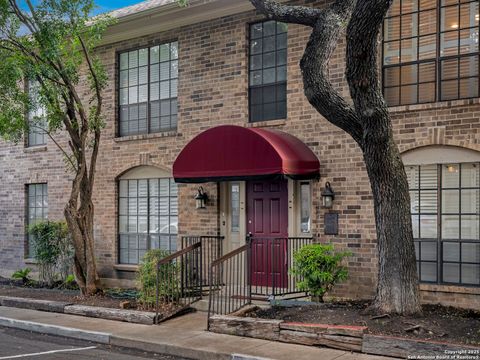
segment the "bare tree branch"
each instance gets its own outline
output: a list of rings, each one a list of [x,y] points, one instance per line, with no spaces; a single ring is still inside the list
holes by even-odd
[[[282,22],[299,24],[313,27],[317,21],[318,17],[322,10],[303,6],[296,6],[279,4],[278,2],[270,0],[250,0],[250,1],[256,9],[268,18]]]
[[[42,130],[54,143],[57,147],[60,150],[71,165],[74,170],[78,169],[77,168],[77,167],[72,160],[71,157],[65,150],[56,140],[53,136],[51,132],[49,130],[42,127],[36,124],[35,124],[31,127],[36,128]]]

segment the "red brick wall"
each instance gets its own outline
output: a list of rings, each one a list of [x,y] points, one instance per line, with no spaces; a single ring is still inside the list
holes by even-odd
[[[132,274],[114,269],[117,262],[117,197],[116,179],[128,169],[141,165],[153,165],[169,170],[176,156],[186,143],[203,130],[221,124],[252,126],[248,121],[248,67],[247,48],[248,22],[259,19],[253,12],[249,12],[106,46],[98,50],[111,79],[105,94],[105,115],[107,123],[103,133],[97,169],[98,173],[95,190],[95,226],[96,248],[100,274],[105,278],[115,279],[132,278]],[[375,231],[369,182],[363,163],[361,151],[350,137],[323,119],[306,101],[298,63],[309,35],[309,28],[289,24],[288,37],[288,119],[255,124],[255,126],[268,126],[293,134],[303,141],[317,154],[321,164],[321,181],[314,184],[312,229],[321,241],[333,241],[340,248],[347,248],[354,254],[349,260],[350,280],[338,288],[334,295],[340,297],[371,297],[374,293],[377,269]],[[116,52],[120,51],[177,39],[179,44],[178,131],[150,135],[116,138]],[[40,151],[25,150],[22,144],[16,145],[0,143],[0,181],[4,186],[0,188],[0,269],[13,270],[23,266],[24,236],[24,188],[26,183],[48,181],[49,193],[49,213],[51,218],[61,218],[69,187],[68,176],[65,172],[59,151],[49,142],[47,148]],[[480,150],[479,116],[480,108],[478,99],[395,108],[391,108],[396,140],[402,151],[431,144],[446,144]],[[210,198],[206,211],[194,211],[195,185],[181,185],[179,192],[179,234],[217,234],[219,230],[217,206],[218,195],[215,183],[204,186]],[[329,180],[336,193],[333,211],[339,213],[339,236],[323,236],[323,214],[320,195],[324,182]],[[347,96],[348,90],[344,75],[344,42],[342,41],[330,64],[330,75],[335,85]],[[443,301],[467,305],[473,302],[457,300],[471,298],[460,292],[442,293],[437,297]],[[436,296],[426,292],[423,298],[427,301],[434,301]],[[439,286],[437,290],[448,291],[449,287]]]

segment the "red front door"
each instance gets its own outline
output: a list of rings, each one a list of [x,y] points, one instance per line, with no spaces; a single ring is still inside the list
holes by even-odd
[[[251,284],[257,286],[270,286],[281,287],[285,285],[287,281],[287,274],[286,257],[288,230],[288,188],[286,180],[261,180],[259,181],[248,181],[247,186],[247,231],[252,237],[252,252],[251,267],[252,273]]]

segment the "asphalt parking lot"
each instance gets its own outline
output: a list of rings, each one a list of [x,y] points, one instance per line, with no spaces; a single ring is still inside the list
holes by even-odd
[[[63,338],[0,327],[0,360],[15,359],[30,359],[63,360],[67,359],[72,360],[85,360],[89,359],[110,360],[143,360],[147,359],[170,360],[188,360],[183,358],[134,351],[122,348],[115,348],[77,340]]]

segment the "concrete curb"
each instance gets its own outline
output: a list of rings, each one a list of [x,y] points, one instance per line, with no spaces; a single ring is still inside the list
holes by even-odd
[[[0,317],[0,326],[18,329],[28,331],[70,338],[94,342],[102,344],[110,344],[111,335],[112,334],[92,331],[88,331],[72,328],[60,326],[43,324],[34,322],[12,319],[10,318]]]
[[[0,304],[1,306],[21,308],[35,310],[50,312],[63,313],[65,307],[72,304],[68,302],[63,302],[44,300],[24,298],[20,297],[0,296]]]
[[[234,356],[229,353],[220,352],[208,350],[193,349],[172,344],[166,343],[158,343],[146,342],[122,337],[112,336],[111,339],[110,345],[118,347],[122,347],[132,349],[153,353],[169,355],[198,360],[231,360]]]
[[[249,355],[236,354],[232,354],[231,357],[232,360],[274,360],[270,358],[258,357],[253,357]]]
[[[52,325],[3,317],[0,317],[0,326],[33,332],[93,342],[101,344],[138,350],[146,352],[156,353],[181,357],[199,360],[272,360],[267,358],[248,355],[226,353],[213,350],[206,350],[192,349],[168,343],[156,343],[140,341],[133,339],[115,336],[109,333],[82,330],[74,328]]]
[[[67,302],[60,302],[54,301],[33,299],[20,297],[0,296],[0,306],[19,308],[57,313],[62,313],[81,316],[133,323],[138,324],[151,325],[155,324],[155,313],[143,311],[122,309],[93,306],[79,305]]]

